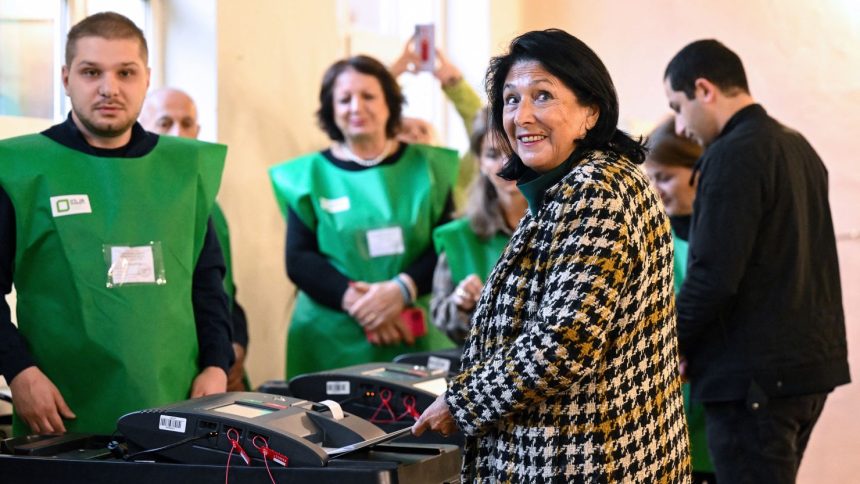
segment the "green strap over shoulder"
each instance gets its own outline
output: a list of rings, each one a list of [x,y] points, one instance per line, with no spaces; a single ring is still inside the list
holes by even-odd
[[[485,282],[502,253],[509,240],[509,235],[498,233],[487,239],[483,239],[477,236],[472,229],[467,218],[460,218],[437,228],[434,232],[434,242],[437,253],[445,253],[454,284],[458,283],[471,274],[475,274]]]

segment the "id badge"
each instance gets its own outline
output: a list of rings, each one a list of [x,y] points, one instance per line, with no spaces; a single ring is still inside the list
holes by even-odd
[[[129,284],[147,284],[162,285],[167,284],[161,242],[151,242],[144,245],[135,246],[125,245],[114,245],[104,244],[103,249],[104,258],[107,267],[106,274],[106,287],[111,288],[119,287]]]
[[[367,243],[369,256],[372,258],[393,255],[403,254],[405,250],[402,228],[400,226],[391,227],[369,230],[366,233]]]

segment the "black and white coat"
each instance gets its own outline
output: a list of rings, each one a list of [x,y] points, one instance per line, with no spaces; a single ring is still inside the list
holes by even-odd
[[[562,180],[548,189],[536,214],[527,213],[485,285],[465,348],[461,373],[450,382],[446,400],[459,428],[466,434],[462,482],[689,482],[689,451],[678,366],[670,225],[661,204],[638,166],[609,152],[589,152]]]

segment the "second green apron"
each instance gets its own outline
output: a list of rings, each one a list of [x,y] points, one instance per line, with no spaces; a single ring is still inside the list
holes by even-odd
[[[336,269],[354,281],[377,282],[389,280],[401,272],[430,247],[433,226],[442,215],[450,192],[457,175],[457,155],[454,151],[420,145],[409,145],[400,159],[394,163],[356,171],[345,170],[336,166],[318,152],[273,167],[270,173],[279,205],[285,213],[288,206],[317,237],[320,251]],[[361,326],[346,313],[326,307],[299,291],[289,329],[287,347],[287,377],[373,361],[390,361],[401,353],[454,347],[453,343],[430,323],[427,314],[428,295],[419,298],[415,304],[425,312],[427,335],[417,339],[413,347],[403,344],[380,346],[369,343]]]

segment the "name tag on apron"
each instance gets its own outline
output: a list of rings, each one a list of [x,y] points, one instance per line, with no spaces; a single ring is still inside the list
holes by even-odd
[[[105,245],[104,250],[105,259],[108,265],[107,276],[107,288],[130,284],[156,284],[161,285],[166,283],[164,272],[164,263],[159,242],[155,242],[148,245],[136,246],[123,246]]]
[[[402,229],[399,227],[390,227],[388,228],[376,229],[367,231],[367,238],[368,250],[370,257],[377,257],[401,254],[405,252]]]
[[[319,202],[322,209],[330,213],[337,213],[347,211],[350,209],[350,199],[345,196],[337,198],[331,199],[320,197]]]

